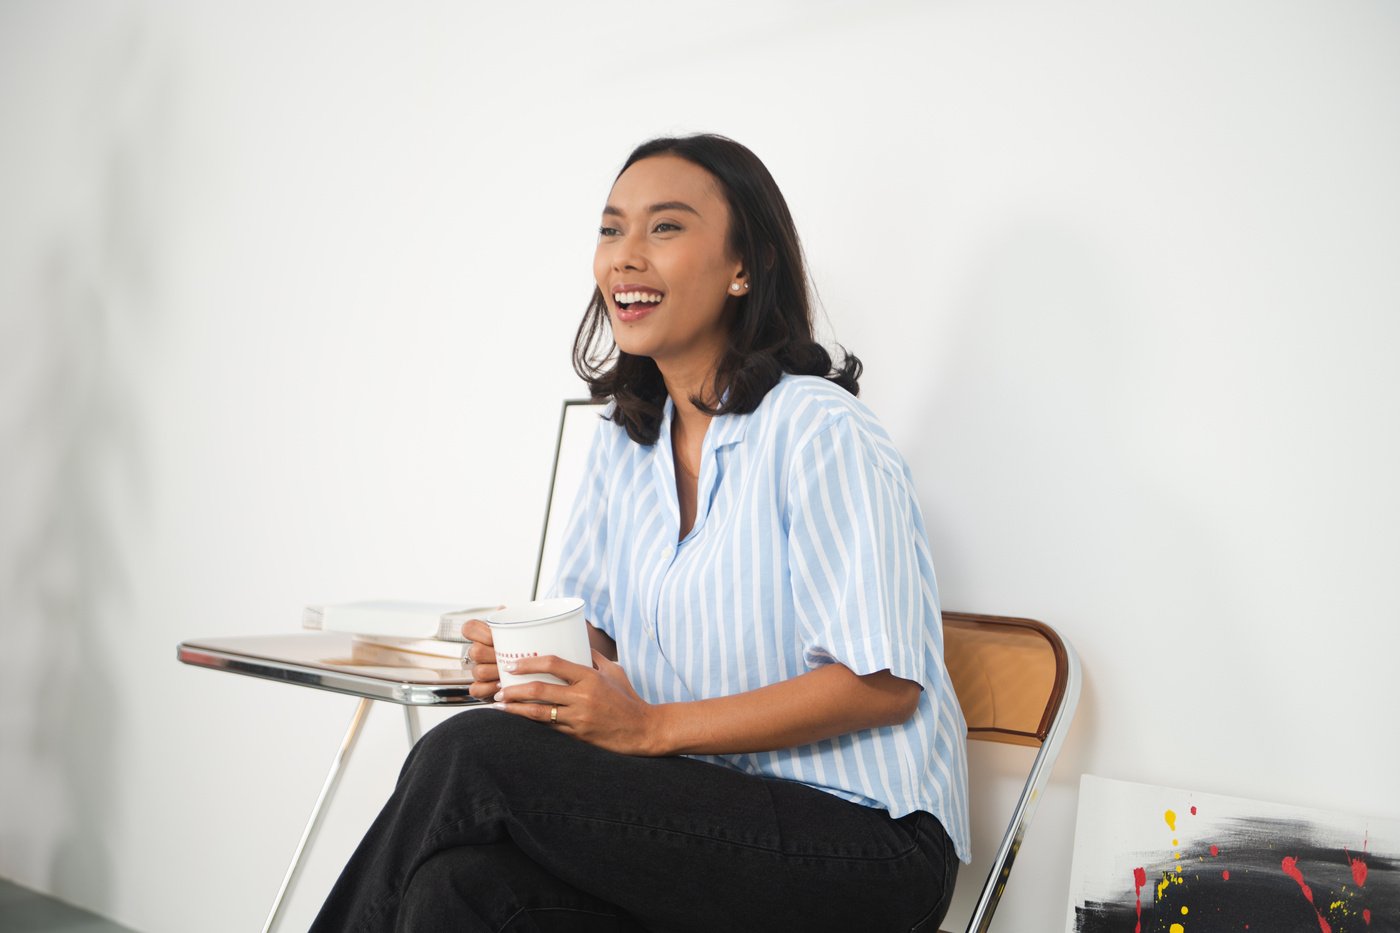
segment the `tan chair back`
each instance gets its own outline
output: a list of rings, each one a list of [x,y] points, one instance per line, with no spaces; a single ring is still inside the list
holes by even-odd
[[[1063,644],[1050,628],[1034,620],[950,612],[943,614],[946,663],[967,722],[969,739],[1037,747],[1042,744],[1064,692],[1066,667]]]
[[[966,933],[987,933],[993,915],[1006,886],[1013,863],[1072,720],[1081,689],[1082,675],[1077,653],[1049,625],[1030,619],[947,612],[943,613],[945,661],[967,723],[969,739],[1029,746],[1036,749],[1022,790],[990,866],[966,927]]]

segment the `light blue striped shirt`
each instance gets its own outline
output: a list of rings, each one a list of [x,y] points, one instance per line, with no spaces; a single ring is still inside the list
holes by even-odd
[[[581,596],[591,621],[616,641],[621,664],[641,697],[654,704],[728,696],[793,677],[824,664],[840,662],[859,675],[888,670],[923,687],[917,710],[907,722],[779,751],[698,757],[756,774],[795,780],[854,802],[887,810],[896,818],[921,809],[941,819],[963,861],[970,860],[964,720],[943,661],[941,617],[927,536],[907,465],[869,409],[844,390],[821,378],[787,375],[751,414],[715,416],[704,438],[694,527],[678,545],[679,515],[670,432],[674,409],[668,399],[658,441],[648,448],[631,441],[622,427],[604,420],[598,429],[567,531],[554,593]]]

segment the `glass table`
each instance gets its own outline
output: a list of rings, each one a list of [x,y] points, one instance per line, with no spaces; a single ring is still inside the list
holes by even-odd
[[[185,664],[356,696],[360,700],[325,779],[263,927],[264,933],[274,931],[284,904],[299,875],[306,853],[312,844],[372,704],[376,700],[402,705],[409,744],[415,744],[422,734],[416,708],[423,706],[487,706],[468,693],[472,678],[468,663],[460,673],[436,668],[396,667],[363,663],[352,658],[352,638],[347,634],[332,632],[309,632],[293,634],[196,639],[182,642],[177,646],[177,659]]]

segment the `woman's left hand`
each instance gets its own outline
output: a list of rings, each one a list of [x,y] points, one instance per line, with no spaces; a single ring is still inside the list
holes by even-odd
[[[644,701],[635,691],[621,666],[594,650],[594,669],[552,656],[529,657],[517,661],[512,672],[516,674],[547,673],[564,680],[566,685],[532,682],[506,687],[497,696],[497,708],[538,721],[599,747],[624,754],[650,756],[666,754],[659,746],[660,719],[659,708]],[[551,710],[557,710],[552,721]]]

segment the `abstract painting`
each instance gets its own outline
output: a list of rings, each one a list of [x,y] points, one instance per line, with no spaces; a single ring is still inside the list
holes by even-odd
[[[1400,933],[1400,820],[1353,816],[1085,775],[1081,780],[1066,933],[1295,933]]]

